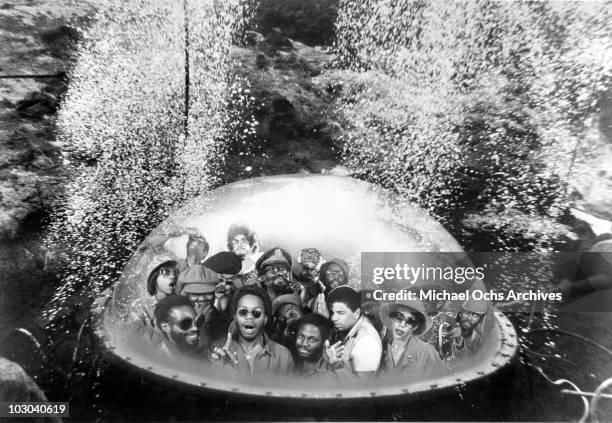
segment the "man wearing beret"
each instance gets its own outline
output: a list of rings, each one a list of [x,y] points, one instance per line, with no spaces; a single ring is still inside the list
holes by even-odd
[[[203,265],[207,268],[211,269],[219,275],[219,279],[216,283],[215,292],[215,306],[220,312],[225,312],[232,296],[236,289],[242,287],[242,280],[234,278],[241,271],[242,262],[239,256],[233,253],[223,251],[208,258]]]
[[[336,369],[336,373],[341,380],[349,380],[357,378],[371,378],[378,369],[382,354],[382,344],[378,333],[371,323],[361,312],[361,295],[349,286],[340,286],[331,291],[328,296],[328,301],[330,305],[331,319],[340,340],[331,346],[326,342],[326,353],[330,363]]]
[[[291,287],[292,277],[292,258],[288,252],[278,247],[275,247],[265,252],[256,262],[256,269],[264,287],[271,301],[280,295],[294,293]]]

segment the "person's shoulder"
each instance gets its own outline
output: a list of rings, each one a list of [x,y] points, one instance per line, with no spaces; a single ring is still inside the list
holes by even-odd
[[[378,343],[381,344],[380,336],[378,332],[370,322],[365,318],[361,327],[357,333],[357,338],[363,339],[364,338],[371,338],[377,340]]]
[[[272,354],[277,355],[286,355],[290,356],[291,354],[288,348],[281,344],[272,340],[273,339],[268,339],[267,342],[267,348]]]
[[[437,358],[439,358],[438,352],[436,350],[434,346],[416,337],[413,339],[415,340],[414,347],[423,354],[427,355],[434,356]]]

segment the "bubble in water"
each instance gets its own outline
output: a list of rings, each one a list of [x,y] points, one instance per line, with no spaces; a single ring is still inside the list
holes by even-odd
[[[341,147],[344,164],[357,176],[391,188],[425,208],[450,225],[459,224],[466,231],[487,230],[498,236],[492,248],[510,251],[524,249],[551,251],[553,241],[567,230],[558,220],[567,207],[566,185],[574,149],[585,133],[584,123],[612,75],[612,41],[608,24],[612,14],[608,2],[471,2],[366,0],[358,2],[344,0],[339,3],[336,48],[341,69],[329,72],[318,80],[339,97],[338,119],[342,124]]]
[[[58,115],[58,140],[64,144],[64,162],[71,176],[54,214],[48,237],[50,247],[63,253],[66,263],[61,286],[54,296],[53,306],[47,314],[54,315],[72,298],[73,293],[85,287],[91,297],[115,281],[123,265],[149,231],[169,214],[191,198],[219,184],[219,174],[227,149],[228,140],[236,133],[235,117],[232,113],[235,92],[243,83],[231,75],[230,45],[240,32],[243,20],[250,15],[251,2],[210,2],[174,0],[132,1],[109,0],[100,7],[93,23],[84,32],[74,68],[70,73],[69,86]]]

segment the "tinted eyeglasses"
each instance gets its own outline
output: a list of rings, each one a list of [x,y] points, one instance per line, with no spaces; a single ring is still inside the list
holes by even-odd
[[[346,272],[342,271],[327,270],[326,273],[325,273],[328,278],[337,277],[344,277],[345,273]]]
[[[253,317],[255,319],[259,319],[262,315],[263,314],[262,310],[258,309],[249,310],[245,308],[239,308],[237,312],[238,316],[244,318],[250,313]]]
[[[296,310],[294,309],[290,309],[284,313],[285,318],[290,319],[295,319],[300,317],[300,313]]]
[[[397,323],[400,324],[404,321],[407,326],[413,326],[413,327],[417,325],[417,320],[415,317],[411,316],[406,316],[400,312],[394,312],[389,314],[389,317]]]
[[[232,245],[236,245],[243,244],[250,245],[249,241],[247,238],[243,237],[236,237],[231,241]]]
[[[474,312],[461,308],[460,311],[460,313],[467,315],[469,317],[477,318],[479,319],[483,317],[485,315],[480,313]]]
[[[179,327],[182,331],[186,331],[193,327],[194,323],[194,321],[191,317],[187,317],[175,323],[175,325]],[[205,318],[202,314],[195,319],[195,327],[198,329],[202,327],[202,326],[205,322]]]
[[[171,276],[175,274],[176,270],[174,267],[161,267],[159,270],[159,274],[163,275],[164,276]]]
[[[280,266],[268,266],[265,270],[266,273],[271,273],[277,275],[279,274],[288,275],[290,271],[286,267]]]

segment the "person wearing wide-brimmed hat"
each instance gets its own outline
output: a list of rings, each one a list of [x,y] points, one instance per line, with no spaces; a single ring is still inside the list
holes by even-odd
[[[152,297],[152,300],[148,300],[143,304],[137,305],[134,313],[135,319],[144,325],[152,328],[155,327],[154,318],[154,312],[155,304],[168,296],[173,295],[179,272],[177,266],[177,262],[172,256],[165,254],[159,254],[152,257],[147,266],[146,275],[147,275],[146,286],[147,293]]]
[[[438,354],[433,346],[419,339],[418,335],[424,334],[431,328],[432,320],[426,313],[422,302],[415,300],[407,300],[384,304],[380,309],[380,317],[387,327],[388,341],[385,342],[381,370],[384,374],[400,376],[404,379],[417,380],[422,379],[442,368],[442,362]]]

